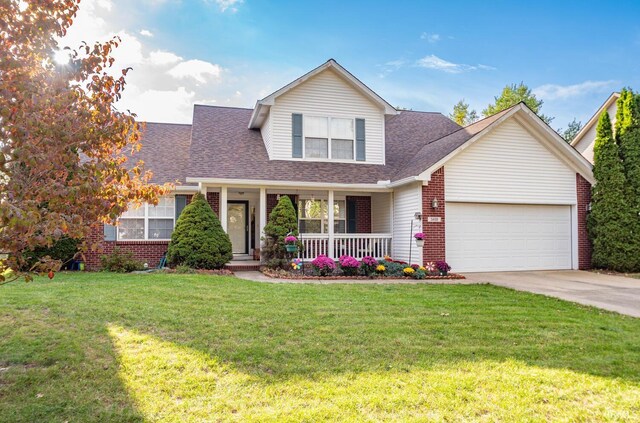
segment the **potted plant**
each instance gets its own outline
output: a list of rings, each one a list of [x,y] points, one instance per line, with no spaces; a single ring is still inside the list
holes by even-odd
[[[422,248],[424,245],[424,233],[420,232],[417,233],[413,235],[416,242],[417,247]]]
[[[441,276],[447,276],[449,270],[450,272],[451,268],[446,262],[441,260],[436,262],[436,266]]]
[[[297,237],[296,237],[292,235],[289,235],[284,238],[285,248],[288,253],[292,253],[297,251],[297,241],[298,241]]]

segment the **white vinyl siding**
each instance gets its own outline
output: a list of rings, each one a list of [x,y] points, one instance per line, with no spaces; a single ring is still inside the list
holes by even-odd
[[[391,193],[371,193],[371,203],[372,233],[391,233],[392,203],[391,204],[392,197]]]
[[[415,212],[422,212],[422,196],[421,185],[414,184],[396,189],[393,196],[394,209],[393,216],[393,230],[392,255],[394,259],[415,263],[422,263],[422,251],[415,244],[413,238],[413,234],[417,232],[422,232],[421,222],[414,220]]]
[[[597,125],[597,120],[582,137],[575,147],[589,162],[593,163],[594,159],[594,146],[595,142]],[[612,125],[614,127],[616,119],[617,103],[613,102],[607,110],[609,114]]]
[[[537,140],[523,127],[513,119],[505,122],[452,159],[445,166],[445,185],[447,201],[459,201],[505,203],[555,204],[576,204],[576,173]]]
[[[270,110],[271,137],[267,148],[271,150],[269,155],[271,159],[286,160],[292,160],[292,129],[291,116],[295,113],[303,114],[303,120],[308,116],[325,116],[335,118],[353,119],[358,118],[365,119],[366,163],[384,164],[384,113],[378,106],[331,70],[322,72],[275,99],[275,103]],[[330,158],[321,160],[333,160]]]
[[[271,159],[272,129],[271,118],[271,114],[269,114],[265,121],[260,129],[261,133],[267,152]]]
[[[446,203],[446,259],[454,272],[546,270],[572,269],[571,206],[541,205],[521,205],[466,203]]]

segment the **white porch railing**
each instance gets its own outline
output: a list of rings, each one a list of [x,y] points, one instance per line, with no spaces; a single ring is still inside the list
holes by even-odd
[[[341,255],[350,255],[359,260],[366,256],[372,256],[378,259],[391,254],[391,241],[392,235],[384,233],[362,234],[341,234],[333,234],[333,251],[334,259],[338,259]],[[322,254],[329,256],[329,250],[330,240],[328,234],[300,234],[299,238],[303,245],[303,249],[299,254],[299,258],[306,260],[311,260]]]

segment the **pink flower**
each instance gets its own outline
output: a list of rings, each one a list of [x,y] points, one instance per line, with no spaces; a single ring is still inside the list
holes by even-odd
[[[424,240],[424,233],[420,232],[419,232],[415,234],[414,233],[414,238],[417,240]]]
[[[284,237],[284,242],[287,244],[292,244],[297,242],[298,241],[296,237],[292,235],[291,235]]]

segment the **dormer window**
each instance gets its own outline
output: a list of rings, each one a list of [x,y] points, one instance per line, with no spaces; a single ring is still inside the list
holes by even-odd
[[[364,119],[356,119],[313,116],[294,114],[292,122],[293,146],[293,158],[318,159],[352,160],[365,161],[364,150]]]

